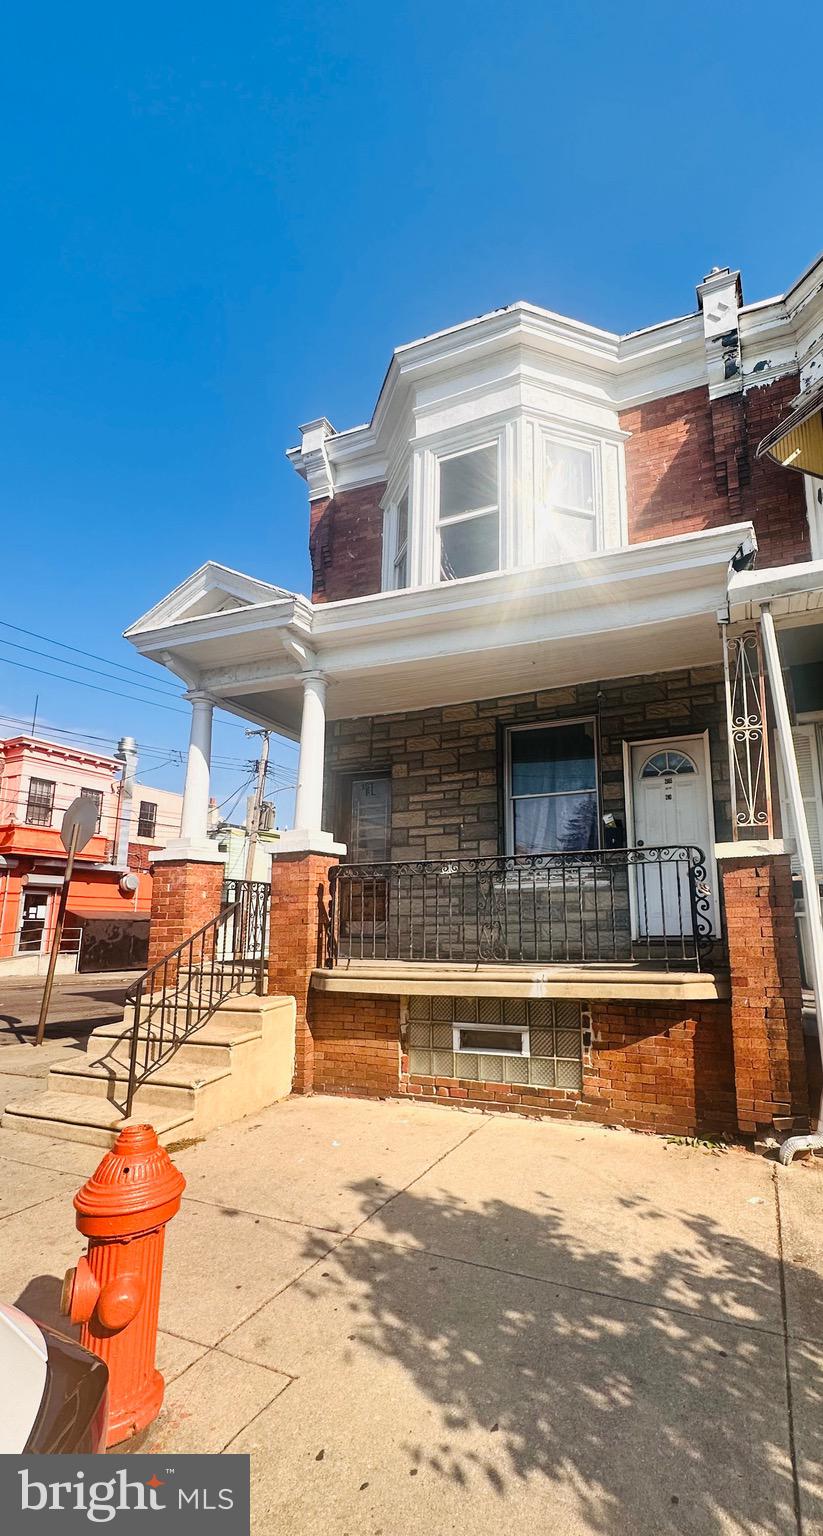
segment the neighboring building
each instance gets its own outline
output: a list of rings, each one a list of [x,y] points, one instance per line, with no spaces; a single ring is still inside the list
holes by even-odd
[[[301,741],[294,832],[283,834],[273,864],[271,985],[298,997],[297,1089],[415,1095],[687,1133],[801,1124],[808,1112],[793,904],[804,875],[810,982],[820,1010],[823,958],[816,880],[823,876],[823,625],[823,484],[812,476],[785,472],[792,455],[757,449],[787,418],[798,431],[797,391],[815,387],[823,359],[823,258],[782,296],[744,305],[739,272],[715,268],[698,286],[695,312],[622,336],[519,302],[397,349],[368,424],[337,432],[324,417],[307,424],[290,460],[309,485],[312,597],[207,563],[127,631],[137,650],[189,679],[193,717],[181,840],[168,850],[167,892],[204,859],[213,703]],[[318,893],[331,884],[331,912],[318,909]]]
[[[248,833],[245,827],[223,824],[212,835],[221,854],[225,855],[225,872],[227,880],[244,880],[246,876],[248,849]],[[258,881],[266,881],[270,879],[272,855],[276,850],[280,834],[274,831],[260,832],[255,849],[251,879]]]
[[[182,796],[134,784],[131,801],[124,793],[122,759],[22,734],[0,742],[0,974],[38,974],[47,962],[66,863],[59,832],[65,810],[78,795],[95,801],[98,830],[76,858],[59,960],[60,970],[99,969],[142,964],[145,958],[151,898],[150,852],[179,831]]]

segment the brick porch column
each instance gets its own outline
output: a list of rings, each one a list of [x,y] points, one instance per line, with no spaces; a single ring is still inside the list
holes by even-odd
[[[804,1129],[808,1124],[809,1107],[802,1025],[802,1002],[799,953],[796,935],[790,857],[782,841],[717,845],[716,852],[722,872],[731,985],[731,1016],[738,1126],[745,1135],[764,1130]]]
[[[309,845],[301,849],[288,850],[287,842],[298,835],[286,833],[282,839],[283,851],[278,851],[272,858],[268,993],[293,995],[296,1002],[296,1030],[294,1092],[311,1094],[314,1083],[314,1043],[311,1028],[310,980],[312,970],[323,964],[323,917],[328,904],[329,870],[345,850],[324,833],[300,839]],[[326,844],[329,851],[319,851]]]
[[[202,859],[167,858],[161,851],[153,865],[152,901],[149,940],[148,963],[150,968],[219,913],[225,872],[225,861],[220,859],[210,863]],[[167,980],[172,981],[176,978],[170,974]]]

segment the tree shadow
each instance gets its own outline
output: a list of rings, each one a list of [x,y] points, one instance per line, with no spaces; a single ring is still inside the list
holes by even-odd
[[[798,1530],[796,1483],[787,1414],[787,1354],[794,1354],[793,1410],[804,1475],[820,1482],[823,1467],[822,1350],[815,1341],[786,1339],[778,1261],[706,1216],[666,1211],[640,1196],[618,1199],[597,1227],[546,1194],[530,1198],[530,1210],[498,1199],[468,1205],[452,1196],[386,1191],[387,1203],[369,1223],[369,1235],[349,1239],[327,1257],[319,1237],[308,1239],[306,1257],[325,1261],[297,1284],[314,1305],[330,1301],[349,1320],[344,1351],[347,1366],[356,1367],[363,1353],[403,1367],[412,1400],[419,1395],[436,1411],[414,1410],[406,1422],[385,1422],[395,1405],[381,1402],[381,1372],[367,1371],[375,1439],[388,1435],[404,1445],[412,1477],[425,1474],[470,1495],[479,1483],[500,1500],[500,1521],[521,1516],[526,1485],[547,1530],[585,1529],[606,1536],[655,1536],[668,1531],[714,1536],[785,1536]],[[803,1270],[807,1295],[823,1304],[821,1277]],[[374,1200],[372,1183],[349,1186],[364,1200]]]

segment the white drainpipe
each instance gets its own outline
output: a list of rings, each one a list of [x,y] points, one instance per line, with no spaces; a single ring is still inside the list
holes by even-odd
[[[821,1055],[823,1060],[823,925],[817,881],[792,733],[791,724],[774,621],[769,604],[761,604],[761,633],[777,727],[778,742],[784,773],[788,800],[791,807],[804,894],[811,953],[811,977]],[[823,1098],[818,1113],[818,1131],[809,1135],[791,1137],[781,1146],[780,1161],[787,1165],[799,1151],[823,1148]]]

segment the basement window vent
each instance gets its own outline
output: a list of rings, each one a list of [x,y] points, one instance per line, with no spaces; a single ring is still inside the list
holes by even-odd
[[[483,998],[413,997],[409,1003],[408,1042],[409,1071],[413,1075],[438,1076],[471,1081],[579,1090],[582,1086],[582,1017],[579,1003]]]

